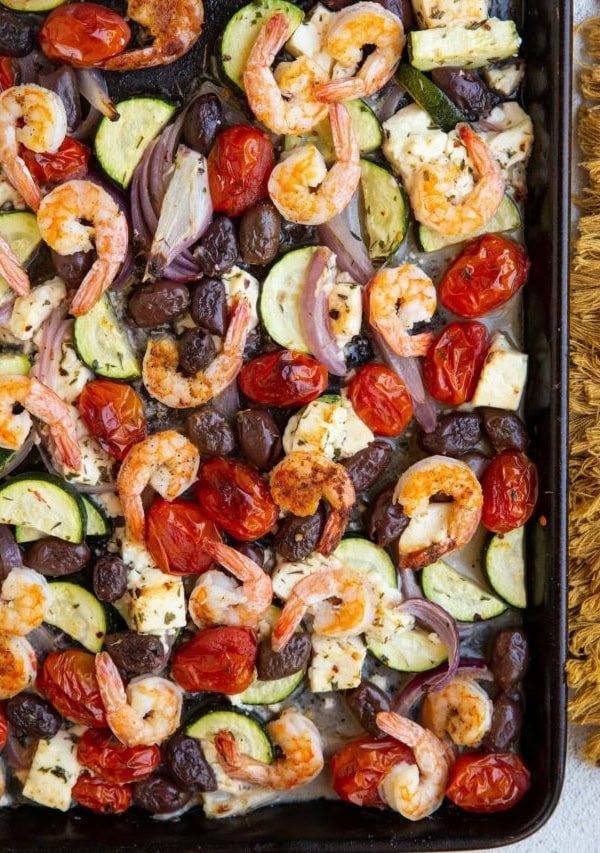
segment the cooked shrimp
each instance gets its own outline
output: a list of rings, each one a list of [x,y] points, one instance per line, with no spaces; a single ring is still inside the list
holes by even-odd
[[[125,689],[117,667],[107,652],[101,652],[96,656],[95,667],[99,690],[105,710],[107,723],[112,732],[121,742],[130,747],[142,744],[147,745],[160,744],[172,734],[179,727],[182,705],[182,691],[176,684],[164,678],[156,676],[143,676],[133,679]]]
[[[128,17],[147,30],[153,40],[151,46],[126,52],[105,60],[102,66],[106,70],[122,72],[170,64],[188,52],[196,42],[201,34],[204,17],[203,3],[198,0],[129,0],[127,9]]]
[[[418,266],[411,264],[406,264],[398,268],[388,268],[379,270],[371,280],[368,291],[369,307],[369,321],[381,334],[392,350],[402,357],[423,356],[427,353],[434,336],[430,331],[410,336],[408,332],[416,323],[430,321],[436,309],[437,301],[436,289],[431,279]]]
[[[447,536],[439,542],[414,552],[407,551],[403,546],[401,535],[399,543],[400,564],[401,568],[420,568],[430,564],[443,555],[467,544],[473,536],[481,518],[483,499],[481,486],[476,476],[467,464],[459,460],[437,455],[419,461],[406,470],[398,480],[394,493],[394,502],[400,504],[405,514],[410,518],[421,516],[427,512],[431,496],[441,493],[453,499],[447,527]]]
[[[63,142],[67,131],[67,118],[64,106],[60,98],[56,93],[35,84],[25,84],[8,88],[0,94],[0,161],[7,179],[21,195],[30,208],[37,212],[41,199],[41,192],[20,154],[18,149],[21,144],[33,152],[55,152]]]
[[[487,145],[468,125],[459,125],[458,133],[469,154],[479,178],[473,189],[460,202],[456,198],[455,181],[462,173],[458,166],[449,162],[426,164],[419,169],[410,187],[410,198],[416,219],[424,225],[441,234],[451,236],[467,235],[487,224],[495,214],[504,196],[505,184],[500,167]]]
[[[172,429],[151,435],[131,448],[121,466],[117,479],[117,487],[127,528],[128,537],[135,542],[143,542],[145,523],[142,494],[147,485],[151,485],[165,500],[172,501],[188,488],[195,479],[199,464],[199,454],[197,448],[184,436]]]
[[[379,712],[376,718],[377,725],[385,733],[412,748],[416,764],[401,762],[393,766],[383,779],[378,788],[379,795],[390,808],[412,821],[420,820],[436,811],[443,802],[448,781],[449,767],[448,754],[443,743],[431,732],[416,723],[393,712]]]
[[[107,191],[89,180],[72,180],[58,186],[43,199],[38,209],[38,226],[42,237],[51,249],[62,255],[69,255],[79,252],[85,252],[95,248],[96,258],[79,287],[71,303],[70,313],[76,316],[84,315],[95,305],[112,283],[118,272],[127,252],[129,231],[125,215]]]
[[[323,156],[312,143],[295,149],[274,167],[269,179],[268,188],[270,197],[283,216],[289,221],[306,225],[317,225],[327,222],[346,208],[353,196],[360,179],[359,149],[347,109],[341,104],[333,104],[329,114],[336,161],[328,172]]]
[[[32,569],[24,567],[12,569],[5,579],[1,586],[0,601],[0,632],[8,635],[24,636],[39,626],[43,622],[52,598],[49,584],[44,577]]]
[[[279,790],[289,790],[308,784],[321,772],[324,763],[320,733],[312,721],[294,708],[288,708],[282,712],[279,718],[268,723],[266,728],[273,741],[284,752],[284,757],[276,759],[272,764],[266,764],[241,753],[239,746],[233,734],[225,729],[216,733],[215,742],[220,762],[230,777],[264,787]]]
[[[31,415],[39,419],[48,427],[57,462],[75,472],[79,472],[81,468],[81,454],[75,427],[70,408],[54,391],[34,377],[19,375],[0,376],[0,447],[16,450],[21,447],[28,435],[32,426]],[[15,402],[24,407],[24,411],[14,414]]]
[[[28,274],[19,261],[11,247],[2,235],[0,235],[0,275],[2,275],[15,293],[22,296],[28,295],[30,291],[30,282]]]
[[[375,48],[362,65],[356,75],[330,81],[315,87],[314,96],[323,101],[342,101],[355,98],[367,97],[376,93],[391,79],[400,60],[405,43],[404,29],[399,17],[375,2],[359,2],[333,16],[326,30],[324,47],[325,51],[343,66],[353,70],[361,62],[365,45],[371,45]]]
[[[427,693],[421,711],[421,724],[442,740],[447,733],[456,745],[473,747],[478,745],[490,729],[492,724],[493,704],[486,692],[473,679],[455,678],[439,690]]]
[[[143,362],[143,382],[150,395],[165,405],[174,408],[189,408],[203,405],[221,392],[234,380],[241,369],[244,348],[251,319],[250,303],[244,297],[239,297],[233,307],[221,351],[208,367],[192,376],[185,376],[177,370],[179,362],[179,349],[176,341],[168,338],[149,340]]]
[[[282,610],[272,634],[272,648],[277,652],[285,647],[295,632],[306,612],[310,610],[314,617],[312,629],[315,635],[336,638],[355,636],[364,632],[372,623],[375,612],[375,599],[373,590],[368,581],[363,575],[348,569],[334,569],[316,572],[305,577],[295,584]]]
[[[317,550],[320,554],[329,555],[337,546],[345,529],[356,498],[354,487],[345,467],[332,461],[321,451],[292,451],[272,470],[270,480],[271,493],[276,503],[284,510],[303,517],[315,514],[322,496],[326,499],[331,507]]]
[[[33,683],[37,672],[37,658],[34,650],[30,643],[22,636],[9,636],[0,633],[0,700],[11,698],[27,688]]]

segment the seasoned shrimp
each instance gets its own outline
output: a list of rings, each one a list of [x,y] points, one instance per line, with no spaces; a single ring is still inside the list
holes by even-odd
[[[54,391],[34,377],[19,375],[0,376],[0,447],[16,450],[21,447],[28,435],[32,426],[31,415],[43,422],[48,428],[56,459],[58,463],[75,472],[79,472],[81,468],[81,454],[75,427],[70,408]],[[23,406],[24,410],[17,414],[14,413],[15,402]]]
[[[95,248],[96,258],[79,287],[71,303],[70,313],[76,316],[84,315],[95,305],[112,283],[120,268],[127,252],[129,231],[125,215],[107,191],[89,180],[71,180],[55,188],[41,202],[38,212],[38,225],[42,238],[53,250],[62,255],[69,255],[79,252],[85,252]]]
[[[168,338],[149,340],[143,362],[143,382],[150,395],[165,405],[174,408],[189,408],[203,405],[227,387],[236,377],[241,369],[245,343],[251,320],[251,311],[249,302],[243,297],[239,297],[232,308],[226,334],[219,354],[206,369],[191,376],[185,376],[177,370],[179,362],[179,349],[176,341]]]
[[[28,274],[19,261],[11,247],[2,235],[0,235],[0,275],[2,275],[15,293],[22,296],[28,295],[30,291],[30,282]]]
[[[421,724],[443,740],[446,733],[456,745],[473,747],[478,745],[490,729],[492,724],[493,704],[485,691],[473,679],[455,678],[439,690],[427,693],[421,711]]]
[[[418,266],[411,264],[406,264],[398,268],[388,268],[379,270],[371,280],[368,291],[370,324],[378,330],[392,350],[398,355],[405,357],[425,356],[435,336],[430,331],[410,336],[408,332],[416,323],[430,321],[436,309],[437,301],[436,289],[431,279]]]
[[[39,626],[43,622],[51,602],[52,597],[49,585],[44,577],[32,569],[21,567],[12,569],[2,584],[0,596],[0,632],[8,635],[24,636]]]
[[[479,178],[475,186],[462,201],[457,201],[455,193],[456,178],[461,174],[458,166],[449,162],[426,164],[419,169],[411,185],[409,194],[416,220],[442,235],[455,236],[467,235],[487,224],[495,214],[504,196],[505,184],[500,167],[487,145],[468,125],[460,125],[457,129],[460,138],[469,154]]]
[[[237,625],[256,627],[272,603],[273,593],[271,579],[258,564],[229,546],[206,539],[201,548],[242,582],[238,586],[234,580],[222,572],[214,570],[207,571],[200,576],[190,597],[188,607],[191,618],[198,627],[206,627],[212,625]]]
[[[57,93],[31,83],[8,88],[0,94],[0,159],[6,178],[22,196],[29,207],[35,211],[40,207],[41,192],[19,152],[19,145],[23,145],[28,149],[35,152],[55,152],[63,142],[67,131],[67,118],[64,106]]]
[[[271,765],[261,762],[241,753],[239,746],[233,734],[225,729],[216,733],[215,742],[220,762],[229,777],[276,790],[289,790],[308,784],[321,772],[324,763],[320,733],[312,721],[294,708],[288,708],[282,712],[279,718],[268,723],[266,728],[273,741],[284,752],[284,757],[276,759]]]
[[[420,820],[436,811],[443,802],[448,781],[449,768],[448,755],[446,748],[436,735],[412,721],[393,712],[379,712],[376,718],[377,725],[385,733],[412,748],[416,764],[401,762],[393,766],[383,779],[378,788],[379,795],[390,808],[412,821]]]
[[[404,29],[399,17],[375,2],[359,2],[333,16],[326,31],[324,47],[325,51],[343,66],[353,70],[361,62],[365,45],[371,45],[375,47],[355,75],[333,80],[315,87],[314,96],[323,101],[342,101],[355,98],[367,97],[376,93],[391,79],[400,60],[405,43]]]
[[[271,173],[268,184],[269,195],[281,214],[289,221],[306,225],[317,225],[327,222],[346,208],[353,196],[360,179],[359,149],[347,109],[341,104],[332,104],[329,114],[336,161],[328,172],[323,156],[313,144],[298,147],[276,165]]]
[[[336,638],[344,638],[361,634],[372,624],[375,612],[375,599],[372,587],[364,576],[348,569],[333,569],[316,572],[305,577],[294,586],[282,610],[272,634],[272,646],[275,652],[281,651],[288,643],[307,611],[310,610],[314,617],[312,629],[315,635]]]
[[[37,658],[34,650],[30,643],[22,636],[9,636],[0,633],[0,700],[11,698],[27,688],[33,683],[37,672]]]
[[[182,705],[182,691],[175,683],[158,676],[143,676],[133,679],[125,689],[117,667],[107,652],[101,652],[96,656],[95,667],[99,690],[105,710],[108,726],[116,737],[127,746],[148,745],[160,744],[170,736],[179,727]]]
[[[324,496],[331,508],[317,550],[320,554],[329,555],[337,546],[345,529],[356,498],[355,489],[345,467],[332,461],[320,451],[294,451],[289,454],[272,470],[270,480],[271,493],[275,501],[282,509],[302,517],[312,515],[317,511],[320,499]]]
[[[280,63],[273,73],[271,66],[288,37],[288,22],[285,14],[279,13],[270,17],[261,29],[250,52],[244,71],[244,88],[250,106],[256,118],[274,132],[282,134],[301,134],[310,130],[328,115],[328,105],[313,98],[312,93],[314,86],[327,80],[327,73],[313,60],[305,56],[290,62]]]
[[[410,518],[422,516],[427,512],[431,497],[440,493],[453,498],[445,539],[417,551],[409,552],[403,545],[401,536],[399,543],[400,564],[401,568],[420,568],[430,564],[443,555],[467,544],[474,535],[481,517],[483,502],[481,485],[471,468],[465,462],[439,455],[435,455],[419,461],[406,470],[398,480],[394,493],[394,502],[400,504],[405,514]]]

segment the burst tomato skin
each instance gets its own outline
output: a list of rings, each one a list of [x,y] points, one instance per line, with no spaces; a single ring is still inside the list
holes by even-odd
[[[478,813],[489,813],[507,810],[517,803],[530,788],[530,773],[520,757],[513,753],[472,753],[462,755],[455,761],[450,770],[449,783],[446,794],[453,803],[466,811]]]
[[[349,398],[355,411],[361,419],[377,436],[397,437],[406,429],[413,415],[412,399],[404,383],[392,369],[379,364],[367,364],[358,371],[351,381],[348,390]]]
[[[0,752],[3,750],[7,740],[8,734],[8,721],[7,721],[3,705],[0,705]]]
[[[359,806],[368,806],[382,808],[386,807],[378,792],[378,786],[391,767],[400,762],[415,764],[413,752],[408,746],[388,737],[377,739],[366,736],[345,745],[334,754],[331,760],[332,784],[335,791],[342,799]]]
[[[482,523],[491,532],[503,534],[522,526],[529,520],[535,508],[538,496],[538,479],[536,465],[523,453],[516,450],[506,450],[496,455],[484,473],[482,481],[483,497]]]
[[[239,375],[238,380],[243,393],[252,401],[265,405],[281,407],[292,407],[303,406],[320,396],[326,389],[328,378],[327,369],[313,358],[303,353],[286,350],[255,357],[243,367]]]
[[[202,539],[207,538],[218,542],[222,541],[217,527],[206,516],[195,501],[183,500],[167,501],[158,497],[153,503],[148,514],[146,528],[146,542],[148,549],[161,570],[171,575],[201,574],[211,566],[212,559],[202,551]]]
[[[119,814],[127,811],[132,801],[132,794],[130,785],[121,785],[108,783],[87,773],[81,773],[72,791],[72,797],[80,805],[100,814]]]
[[[15,68],[15,60],[10,57],[0,56],[0,93],[14,85],[16,81]]]
[[[60,183],[72,179],[83,178],[87,173],[91,151],[87,146],[72,137],[66,136],[58,150],[53,153],[46,152],[42,153],[33,152],[23,147],[21,149],[21,155],[34,179],[38,185],[42,186]]]
[[[128,748],[116,738],[109,729],[88,729],[83,735],[78,745],[77,756],[80,763],[103,781],[112,784],[120,785],[142,779],[151,774],[161,764],[161,753],[158,746],[142,745]]]
[[[90,433],[96,438],[103,449],[118,460],[123,460],[132,445],[144,439],[146,435],[146,419],[144,405],[136,391],[129,385],[106,379],[98,379],[86,384],[79,398],[79,411]]]
[[[36,686],[63,716],[73,722],[95,728],[103,728],[107,726],[104,708],[100,694],[95,672],[95,658],[93,654],[80,650],[73,649],[60,652],[51,652],[45,660],[36,680]]]
[[[192,640],[175,651],[172,660],[172,675],[176,683],[189,692],[209,691],[233,695],[244,691],[254,680],[257,639],[252,629],[241,627],[216,627],[199,631]]]
[[[233,125],[219,134],[208,156],[208,174],[210,191],[215,210],[234,216],[238,216],[266,195],[268,180],[274,164],[274,155],[272,142],[266,133],[248,125]]]
[[[123,52],[131,39],[131,32],[127,23],[120,15],[104,6],[90,2],[82,2],[59,7],[50,13],[45,20],[39,35],[40,46],[49,59],[59,62],[65,62],[76,67],[92,66]]]
[[[424,360],[423,370],[425,383],[429,392],[434,399],[450,405],[458,405],[469,401],[473,396],[490,343],[486,326],[476,321],[455,322],[446,327],[433,342]]]

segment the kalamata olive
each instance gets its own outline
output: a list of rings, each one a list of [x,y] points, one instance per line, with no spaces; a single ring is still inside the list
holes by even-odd
[[[413,27],[413,12],[411,0],[375,0],[386,9],[399,17],[403,25],[404,31],[407,32]]]
[[[372,346],[368,337],[360,335],[356,335],[344,346],[344,355],[347,368],[357,368],[368,362],[373,360],[374,355]]]
[[[91,552],[86,543],[76,544],[54,537],[44,537],[28,545],[25,551],[24,558],[24,564],[48,577],[58,577],[73,574],[83,569],[90,562]]]
[[[257,542],[236,542],[231,544],[237,551],[262,567],[264,567],[265,559],[265,551]]]
[[[27,16],[17,14],[5,8],[0,8],[0,54],[11,57],[24,56],[33,49],[35,42],[35,31],[32,19]]]
[[[324,513],[320,510],[313,515],[302,517],[294,515],[288,515],[282,522],[275,537],[275,549],[283,558],[292,562],[296,562],[309,556],[316,548],[320,539],[324,523]]]
[[[468,118],[476,119],[488,115],[492,108],[493,104],[491,93],[483,81],[476,72],[460,68],[435,68],[431,73],[432,80]]]
[[[491,726],[482,743],[483,748],[492,752],[507,752],[519,738],[522,724],[523,712],[522,703],[519,697],[512,697],[502,692],[494,701],[494,707]]]
[[[37,81],[40,86],[51,90],[59,96],[65,108],[68,129],[73,130],[81,120],[81,100],[76,75],[74,69],[67,65],[62,65],[57,69],[45,74],[39,74]]]
[[[481,415],[484,430],[494,448],[498,452],[510,449],[514,449],[525,452],[529,443],[529,438],[527,428],[521,419],[515,412],[491,407],[482,407],[478,410]]]
[[[273,418],[267,410],[258,408],[239,411],[236,417],[236,425],[239,444],[248,461],[260,470],[269,470],[274,464],[281,452],[281,439],[279,430]]]
[[[465,462],[474,472],[478,479],[481,479],[484,473],[491,461],[491,459],[483,453],[476,451],[471,451],[461,457],[461,461]]]
[[[127,569],[125,563],[120,558],[115,555],[110,554],[102,557],[95,564],[93,570],[93,587],[96,597],[100,600],[106,602],[113,602],[122,597],[125,593],[127,589]]]
[[[156,281],[143,284],[135,289],[130,297],[128,306],[130,315],[137,326],[141,328],[150,328],[171,321],[185,312],[190,302],[187,286],[162,279]]]
[[[5,707],[7,717],[9,722],[19,736],[26,736],[38,738],[51,738],[57,733],[61,725],[62,720],[60,715],[47,700],[31,693],[22,693],[8,700]]]
[[[225,287],[221,280],[206,278],[194,285],[191,295],[190,313],[195,323],[212,333],[221,336],[225,334],[227,319],[227,299]]]
[[[266,681],[275,680],[286,677],[307,668],[311,650],[311,643],[309,635],[305,633],[296,633],[279,653],[273,651],[270,639],[265,639],[259,643],[256,662],[257,674],[258,679]]]
[[[375,736],[383,734],[375,722],[377,713],[391,710],[391,702],[386,693],[370,681],[363,681],[359,687],[346,692],[345,697],[350,710],[366,731]]]
[[[284,219],[281,224],[282,238],[282,246],[287,249],[291,249],[303,245],[314,244],[316,237],[316,230],[314,226],[306,226],[295,223],[291,223]]]
[[[372,442],[365,448],[359,451],[350,458],[343,460],[343,464],[347,471],[357,493],[367,490],[379,479],[387,467],[391,458],[393,450],[392,445],[381,439]]]
[[[432,454],[441,454],[453,457],[460,457],[472,449],[482,437],[481,428],[481,419],[477,413],[459,412],[450,412],[440,417],[435,431],[428,433],[421,433],[419,437],[419,444],[422,449]]]
[[[192,101],[186,111],[182,129],[182,138],[186,145],[206,156],[209,152],[223,123],[223,111],[219,98],[213,93],[205,93]]]
[[[230,271],[238,258],[238,245],[234,223],[229,217],[219,216],[214,219],[194,249],[194,256],[206,276],[221,276]]]
[[[494,638],[489,665],[496,679],[497,684],[502,690],[506,690],[514,684],[522,680],[526,673],[529,661],[528,643],[524,632],[518,629],[506,629],[499,632]]]
[[[217,351],[214,341],[210,333],[201,327],[196,327],[185,331],[179,341],[179,369],[184,376],[193,376],[197,373],[206,369],[216,357]]]
[[[170,775],[180,788],[188,792],[209,791],[217,790],[217,782],[213,769],[207,761],[199,741],[183,732],[178,732],[170,738],[164,749],[164,759],[166,767]]]
[[[355,0],[323,0],[325,6],[332,11],[338,11],[350,5]]]
[[[153,814],[167,814],[177,811],[187,804],[191,797],[191,792],[182,790],[176,783],[165,774],[159,773],[149,776],[135,783],[133,787],[133,800],[136,805]]]
[[[209,406],[197,410],[188,415],[186,419],[186,429],[189,438],[198,448],[202,456],[206,455],[213,456],[226,456],[234,451],[236,444],[234,432],[224,417]]]
[[[95,260],[96,254],[94,250],[83,252],[78,252],[68,255],[61,255],[51,249],[51,257],[56,274],[61,278],[68,287],[74,288],[79,286]]]
[[[383,491],[374,502],[370,513],[369,524],[369,537],[381,547],[391,544],[397,539],[408,525],[409,519],[398,504],[393,503],[393,496],[394,488],[392,487]]]
[[[166,653],[162,641],[158,636],[147,634],[140,634],[133,631],[122,631],[107,635],[104,642],[104,648],[110,655],[116,665],[121,669],[132,675],[144,674],[158,672],[165,666]]]
[[[271,262],[277,255],[281,233],[281,216],[271,201],[266,198],[246,211],[241,218],[239,232],[240,255],[245,264],[265,265]]]

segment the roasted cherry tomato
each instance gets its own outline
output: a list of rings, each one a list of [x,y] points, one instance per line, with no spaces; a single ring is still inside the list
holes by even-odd
[[[185,690],[191,692],[207,691],[233,695],[244,691],[254,679],[257,648],[257,640],[253,630],[243,627],[217,627],[199,631],[191,641],[178,648],[174,653],[172,659],[172,677]]]
[[[6,743],[8,735],[8,722],[5,714],[4,707],[0,704],[0,752],[2,751]]]
[[[413,752],[409,747],[391,738],[383,738],[379,740],[366,736],[345,745],[334,754],[331,759],[332,786],[336,793],[344,800],[357,805],[384,808],[385,806],[378,793],[378,786],[391,767],[400,762],[415,764]]]
[[[66,136],[58,150],[53,153],[46,152],[42,153],[35,153],[24,147],[21,148],[21,155],[34,179],[38,185],[42,186],[60,183],[72,179],[78,179],[84,177],[87,173],[91,151],[87,146],[72,137]]]
[[[455,322],[446,327],[434,341],[424,360],[424,379],[429,392],[436,400],[451,405],[458,405],[469,401],[474,393],[489,346],[489,339],[486,327],[481,323],[475,321],[463,322]]]
[[[405,430],[412,417],[413,410],[411,397],[404,383],[392,369],[379,364],[367,364],[359,370],[349,384],[348,395],[354,409],[363,422],[377,435],[395,437]]]
[[[36,686],[62,715],[73,722],[91,727],[100,728],[107,727],[105,713],[95,673],[95,658],[93,654],[80,650],[71,649],[66,651],[50,653],[45,660],[36,680]]]
[[[302,353],[285,350],[260,356],[247,363],[242,369],[238,378],[243,393],[251,400],[265,405],[281,407],[293,407],[305,405],[318,397],[326,389],[328,378],[327,369],[313,358]]]
[[[96,438],[103,449],[117,459],[123,460],[132,445],[144,439],[146,435],[146,421],[144,405],[136,391],[129,385],[105,379],[99,379],[88,383],[84,388],[79,399],[79,411],[90,433]]]
[[[46,18],[39,35],[39,40],[42,50],[51,60],[68,63],[76,67],[86,67],[97,64],[124,51],[131,39],[131,32],[127,23],[119,14],[104,6],[89,1],[62,6],[51,12]]]
[[[266,196],[268,179],[274,164],[273,144],[267,134],[260,130],[247,125],[234,125],[220,133],[208,156],[208,174],[210,190],[214,208],[231,216],[238,216]]]
[[[475,754],[471,753],[460,756],[451,767],[446,795],[455,804],[466,811],[482,813],[502,811],[509,809],[519,801],[530,787],[530,773],[519,756],[513,753],[503,753]]]
[[[132,803],[131,787],[127,785],[112,784],[84,772],[79,777],[72,791],[72,797],[80,805],[100,814],[116,814],[126,812]]]
[[[157,497],[153,503],[148,514],[146,530],[146,544],[157,564],[163,571],[175,575],[198,574],[207,570],[212,563],[212,559],[202,551],[202,540],[208,538],[214,541],[222,541],[218,529],[205,515],[196,502],[187,500],[178,500],[170,502]]]
[[[278,517],[278,509],[270,493],[268,486],[255,469],[245,463],[216,456],[200,466],[195,491],[199,502],[206,516],[236,538],[245,541],[251,541],[261,537],[273,527]]]
[[[469,318],[482,317],[504,304],[526,283],[529,267],[529,261],[523,248],[500,235],[488,233],[467,244],[442,278],[439,290],[440,300],[444,307],[461,317]]]
[[[535,508],[538,496],[538,479],[536,465],[523,453],[516,450],[507,450],[496,455],[484,473],[482,480],[483,498],[482,522],[487,529],[493,532],[502,534],[524,525],[530,518]]]
[[[14,85],[16,81],[15,66],[15,61],[12,57],[0,56],[0,92],[9,88]]]
[[[142,745],[127,747],[116,738],[109,729],[88,729],[83,735],[77,749],[77,757],[80,763],[105,782],[119,785],[142,779],[151,774],[161,764],[161,753],[158,746]]]

